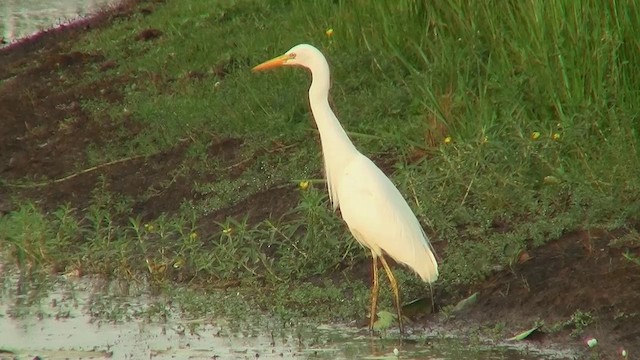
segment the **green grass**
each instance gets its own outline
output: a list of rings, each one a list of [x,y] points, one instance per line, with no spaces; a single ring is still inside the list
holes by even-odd
[[[128,277],[145,274],[153,278],[217,283],[240,279],[261,278],[281,296],[286,297],[284,283],[332,274],[339,262],[353,265],[367,254],[352,241],[343,223],[329,211],[321,184],[303,195],[298,209],[292,209],[293,216],[248,224],[237,218],[220,225],[219,232],[200,237],[196,223],[199,218],[271,186],[317,177],[322,165],[317,136],[310,124],[306,95],[309,79],[303,70],[287,69],[256,75],[249,68],[302,42],[313,43],[326,54],[333,68],[332,101],[339,118],[361,151],[375,159],[390,159],[395,165],[391,176],[423,222],[436,234],[434,241],[447,241],[449,246],[442,255],[442,284],[472,283],[483,279],[497,265],[511,265],[520,249],[538,246],[576,228],[617,228],[637,218],[640,202],[640,118],[640,57],[636,29],[640,28],[640,8],[627,2],[568,1],[540,2],[388,1],[384,2],[308,1],[267,2],[246,0],[216,2],[191,0],[156,5],[154,13],[118,20],[108,28],[91,32],[75,46],[78,51],[100,53],[118,64],[113,70],[97,72],[85,82],[126,77],[123,103],[107,104],[99,100],[83,102],[83,107],[100,119],[122,120],[124,113],[146,130],[104,147],[87,149],[92,165],[124,157],[168,150],[188,138],[193,171],[205,172],[229,165],[207,155],[206,148],[217,139],[238,138],[245,140],[239,160],[257,157],[239,177],[218,171],[216,181],[194,183],[194,190],[205,197],[178,214],[151,220],[152,230],[133,216],[126,225],[113,220],[124,213],[129,200],[97,191],[92,208],[72,210],[63,207],[51,217],[28,205],[0,220],[0,234],[19,263],[39,262]],[[135,41],[136,34],[147,28],[161,29],[164,35],[150,42]],[[421,294],[425,286],[401,274],[409,294]],[[494,222],[508,223],[508,231],[496,232]],[[274,144],[289,146],[286,153],[273,152]],[[329,27],[335,30],[331,38],[324,33]],[[53,254],[68,248],[62,257]]]

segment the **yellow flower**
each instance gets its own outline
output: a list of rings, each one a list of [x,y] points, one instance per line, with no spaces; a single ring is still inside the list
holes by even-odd
[[[197,239],[198,235],[196,232],[191,232],[190,235],[190,239],[193,240]]]
[[[453,141],[452,140],[451,136],[446,136],[448,137],[445,137],[444,142],[445,144],[449,144]]]
[[[300,181],[299,184],[299,188],[302,190],[307,190],[309,188],[310,184],[310,182],[305,180],[306,181]]]
[[[535,131],[531,133],[531,139],[534,140],[535,140],[539,139],[541,135],[540,132],[536,131]]]
[[[331,28],[328,28],[325,32],[326,36],[330,38],[333,36],[334,32],[335,31]]]
[[[155,227],[151,224],[148,223],[144,225],[144,228],[149,232],[153,232],[154,228]]]
[[[552,138],[552,139],[556,141],[560,140],[561,136],[559,133],[553,133]]]
[[[223,233],[229,235],[227,234],[231,234],[232,230],[233,229],[229,227],[224,229],[223,228]]]

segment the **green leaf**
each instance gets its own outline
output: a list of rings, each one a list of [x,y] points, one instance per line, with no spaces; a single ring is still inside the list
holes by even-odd
[[[470,296],[462,300],[456,304],[452,311],[453,313],[458,312],[466,309],[477,302],[478,291]]]
[[[390,312],[384,310],[377,312],[377,320],[375,321],[373,326],[374,330],[376,330],[380,331],[388,329],[392,324],[392,323],[396,321],[397,317],[396,315]]]
[[[534,333],[538,331],[540,329],[541,325],[536,325],[536,326],[517,335],[511,338],[507,339],[509,341],[520,341],[524,340]]]

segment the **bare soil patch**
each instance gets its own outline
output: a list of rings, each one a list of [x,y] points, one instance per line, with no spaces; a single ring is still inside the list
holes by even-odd
[[[34,199],[45,209],[52,210],[65,203],[79,209],[87,208],[93,191],[101,181],[108,185],[108,190],[135,199],[130,215],[152,219],[163,213],[175,212],[182,201],[199,196],[193,192],[194,179],[204,180],[215,175],[189,173],[173,177],[172,173],[187,160],[185,150],[188,144],[181,144],[160,154],[128,159],[87,172],[87,146],[118,140],[124,126],[130,135],[143,130],[135,123],[124,118],[118,125],[106,120],[96,121],[78,105],[84,99],[100,99],[115,104],[123,98],[120,90],[127,81],[126,76],[88,85],[78,81],[97,67],[101,71],[113,67],[116,61],[99,55],[71,51],[71,44],[88,29],[107,25],[112,18],[127,16],[136,9],[131,2],[111,13],[103,13],[78,25],[47,33],[0,51],[0,216],[16,206],[10,199]],[[578,311],[588,312],[593,318],[580,337],[572,337],[570,329],[538,336],[532,341],[542,345],[557,343],[585,348],[583,336],[592,336],[599,340],[598,350],[602,359],[619,359],[618,348],[626,348],[634,359],[640,352],[640,268],[622,256],[626,251],[640,257],[640,249],[625,242],[635,225],[612,232],[592,229],[570,233],[528,253],[528,260],[495,274],[481,284],[436,295],[439,304],[451,304],[478,290],[479,302],[464,315],[452,320],[453,326],[466,327],[504,323],[513,334],[531,327],[539,319],[549,325],[567,320]],[[202,220],[202,224],[213,224],[228,217],[250,216],[251,221],[280,216],[297,204],[297,191],[281,187],[260,192]],[[218,156],[229,164],[235,160],[243,139],[223,139],[210,144],[209,156]],[[70,178],[41,186],[17,187],[10,185],[27,181],[39,182],[60,179],[75,174]],[[353,276],[365,278],[371,275],[367,261],[353,271]],[[163,189],[153,196],[142,199],[140,195],[155,187]],[[214,226],[203,226],[204,233],[217,231]],[[441,242],[436,244],[440,253],[446,244]],[[147,34],[143,40],[152,42],[154,37]],[[153,7],[144,7],[143,12],[153,11]]]
[[[464,291],[468,294],[478,291],[478,304],[467,314],[454,322],[460,326],[480,323],[490,326],[503,323],[514,335],[530,328],[538,321],[543,321],[547,329],[556,324],[566,322],[577,312],[589,313],[593,320],[579,335],[573,334],[575,327],[568,326],[558,332],[539,334],[533,337],[532,343],[543,346],[552,343],[573,344],[586,350],[586,340],[591,337],[597,339],[599,344],[593,351],[599,353],[600,359],[621,359],[620,350],[624,348],[631,354],[640,354],[640,274],[638,266],[625,259],[623,253],[628,251],[636,256],[640,255],[640,247],[629,247],[624,238],[632,232],[623,229],[611,232],[595,229],[569,233],[529,252],[530,259],[507,270],[498,272],[482,283]]]

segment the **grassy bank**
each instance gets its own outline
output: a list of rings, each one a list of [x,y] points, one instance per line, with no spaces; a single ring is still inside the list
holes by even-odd
[[[17,197],[18,210],[0,218],[2,249],[12,254],[18,265],[107,274],[128,278],[146,276],[159,283],[169,280],[203,283],[216,287],[241,286],[266,288],[283,308],[301,306],[286,290],[310,282],[301,297],[314,295],[313,304],[332,304],[350,290],[356,299],[342,315],[363,314],[367,299],[366,284],[345,281],[349,271],[368,255],[351,239],[342,221],[329,210],[321,174],[321,155],[305,94],[310,81],[304,71],[288,69],[256,76],[249,68],[304,41],[318,46],[328,57],[333,71],[332,99],[337,115],[359,148],[382,166],[404,194],[431,235],[442,261],[440,286],[476,283],[497,268],[517,262],[523,250],[541,245],[575,229],[619,228],[637,220],[640,188],[639,132],[640,44],[634,30],[640,28],[640,8],[632,4],[589,2],[467,2],[451,0],[432,4],[417,1],[357,2],[297,1],[284,2],[236,1],[209,2],[192,0],[140,5],[143,10],[106,28],[88,32],[71,50],[103,56],[107,62],[93,65],[82,78],[72,80],[121,94],[116,100],[98,96],[83,98],[79,105],[97,122],[117,129],[101,142],[86,145],[84,161],[67,170],[70,175],[94,166],[144,155],[159,162],[158,154],[181,153],[167,180],[138,194],[118,193],[108,181],[98,182],[86,207],[67,206],[63,195],[57,210],[47,212],[26,197]],[[298,205],[274,216],[249,219],[227,210],[259,193],[278,189],[293,193]],[[136,206],[167,192],[179,177],[192,183],[191,196],[153,216]],[[423,294],[426,287],[406,272],[400,276],[407,299]],[[231,139],[239,141],[228,158],[211,152],[211,147]],[[17,182],[28,188],[43,179],[24,178]],[[317,291],[325,286],[336,291]]]

